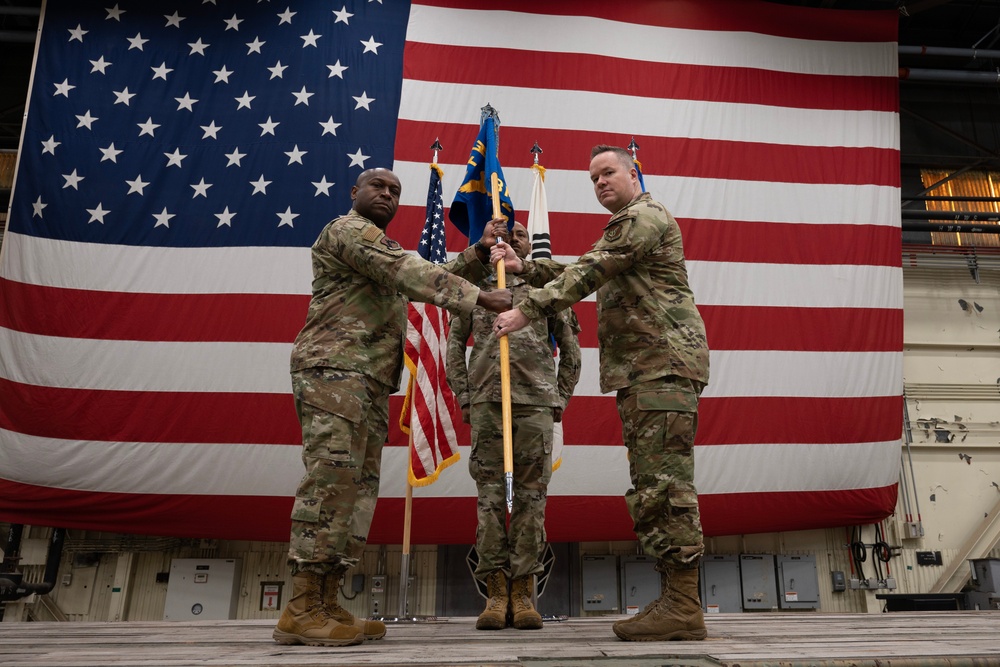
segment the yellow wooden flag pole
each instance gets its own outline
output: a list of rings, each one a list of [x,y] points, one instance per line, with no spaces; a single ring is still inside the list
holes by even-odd
[[[505,334],[499,338],[500,350],[501,394],[503,443],[503,457],[506,503],[508,514],[512,513],[513,503],[513,464],[511,390],[510,383],[509,348],[508,336]],[[500,207],[500,180],[494,171],[491,175],[492,203],[494,219],[499,218],[501,214]],[[504,259],[500,259],[496,266],[498,289],[506,289],[506,284]]]

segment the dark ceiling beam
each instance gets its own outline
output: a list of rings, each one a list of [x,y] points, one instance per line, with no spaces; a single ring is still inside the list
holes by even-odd
[[[906,15],[913,15],[942,5],[949,4],[952,0],[922,0],[912,3],[905,3],[900,5],[901,11],[904,11]]]

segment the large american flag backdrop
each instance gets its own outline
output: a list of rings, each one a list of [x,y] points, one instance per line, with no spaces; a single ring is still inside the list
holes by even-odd
[[[384,2],[167,2],[46,2],[0,273],[0,521],[192,537],[286,540],[291,501],[302,470],[288,372],[290,344],[304,320],[311,282],[309,247],[324,223],[348,209],[350,187],[363,167],[392,166],[403,182],[401,209],[388,232],[414,250],[423,226],[430,145],[439,137],[446,204],[457,190],[485,103],[497,108],[501,119],[500,155],[520,221],[526,221],[534,141],[544,149],[553,255],[567,262],[589,249],[609,215],[596,202],[586,173],[592,145],[638,143],[647,189],[673,211],[682,228],[691,281],[708,329],[713,377],[703,397],[695,456],[704,523],[709,536],[861,524],[882,519],[894,509],[901,432],[902,298],[900,259],[896,13],[838,12],[740,0],[540,3],[528,0]],[[551,484],[546,526],[552,541],[629,539],[633,536],[622,496],[629,483],[614,399],[598,392],[595,306],[592,299],[579,304],[584,374],[565,415],[563,462]],[[413,542],[472,543],[476,492],[463,463],[414,493]],[[372,542],[400,543],[407,463],[406,440],[395,425],[403,394],[396,394]],[[466,240],[451,229],[448,250],[459,251]],[[468,460],[468,432],[460,429],[460,453]]]

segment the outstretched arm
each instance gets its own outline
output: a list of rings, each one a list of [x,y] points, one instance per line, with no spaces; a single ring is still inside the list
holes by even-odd
[[[477,305],[496,313],[502,313],[509,310],[512,305],[512,295],[510,291],[506,289],[500,290],[492,290],[488,291],[484,290],[480,291],[476,304]]]

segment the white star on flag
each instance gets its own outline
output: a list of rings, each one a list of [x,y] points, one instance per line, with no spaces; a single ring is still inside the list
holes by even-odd
[[[215,74],[216,78],[214,83],[224,82],[229,84],[229,76],[235,73],[231,70],[228,70],[224,64],[219,70],[215,70],[211,73]]]
[[[193,199],[199,196],[207,198],[207,190],[214,185],[210,183],[206,183],[204,178],[201,178],[200,182],[196,184],[191,184],[190,187],[195,191],[191,198]]]
[[[316,35],[312,29],[310,29],[309,34],[300,36],[303,41],[303,48],[308,46],[317,47],[317,40],[323,35]]]
[[[172,166],[182,167],[182,161],[188,156],[180,153],[179,148],[177,148],[171,153],[163,153],[168,158],[167,167]]]
[[[264,176],[262,173],[257,181],[250,181],[250,183],[254,188],[251,196],[258,194],[258,193],[267,195],[265,188],[273,182],[265,180]]]
[[[147,135],[151,137],[155,137],[155,129],[160,127],[161,125],[153,122],[151,116],[143,123],[137,123],[137,125],[141,130],[138,136]]]
[[[75,115],[79,122],[78,123],[77,128],[84,127],[88,129],[92,129],[91,125],[94,121],[99,120],[97,117],[91,116],[89,108],[83,115]]]
[[[289,157],[288,165],[291,165],[293,163],[303,164],[301,159],[308,151],[300,151],[297,144],[293,147],[293,151],[285,152],[285,155]]]
[[[330,71],[328,78],[337,77],[343,79],[343,74],[349,67],[341,65],[339,58],[334,65],[326,65]]]
[[[98,203],[97,207],[93,209],[86,209],[87,212],[91,214],[88,224],[95,221],[104,224],[104,216],[111,212],[108,210],[104,210],[101,203]]]
[[[293,220],[301,214],[292,213],[290,206],[282,213],[277,214],[280,220],[278,227],[285,226],[293,227]]]
[[[102,55],[98,60],[94,61],[94,60],[89,61],[92,66],[91,73],[98,72],[98,71],[102,74],[106,74],[106,68],[114,63],[106,61]]]
[[[131,194],[136,193],[143,197],[144,194],[143,189],[151,183],[147,182],[144,182],[140,174],[133,181],[126,180],[126,184],[130,186],[129,190],[127,194]]]
[[[128,39],[130,45],[128,50],[139,49],[137,50],[143,51],[143,45],[150,40],[142,38],[141,33],[137,33],[134,37]]]
[[[102,154],[101,162],[107,161],[109,160],[114,163],[117,163],[117,156],[123,153],[123,151],[115,148],[113,141],[107,148],[99,148]]]
[[[359,166],[364,168],[364,162],[371,156],[363,155],[360,146],[355,154],[347,154],[350,159],[351,159],[350,166]]]
[[[62,143],[55,140],[54,134],[48,140],[41,142],[43,147],[42,154],[49,153],[55,156],[55,148]]]
[[[236,212],[230,212],[228,206],[226,206],[223,212],[215,214],[219,221],[217,227],[227,226],[231,226],[232,219],[236,214]]]
[[[184,20],[187,17],[181,17],[176,10],[173,15],[163,15],[167,19],[165,27],[172,27],[180,28],[180,22]]]
[[[177,216],[168,212],[166,207],[164,207],[160,214],[152,214],[156,222],[153,228],[162,226],[169,228],[169,220]]]
[[[329,190],[331,186],[335,185],[335,183],[326,181],[326,176],[324,175],[319,182],[312,182],[312,185],[316,188],[316,192],[314,196],[318,196],[322,194],[329,196]]]
[[[61,95],[68,98],[69,96],[69,91],[77,87],[68,83],[68,79],[65,79],[62,83],[58,83],[54,84],[56,89],[52,96]]]
[[[63,189],[70,187],[78,191],[78,185],[80,181],[82,181],[86,177],[78,176],[76,168],[71,174],[65,174],[61,176],[67,180],[63,186]]]

